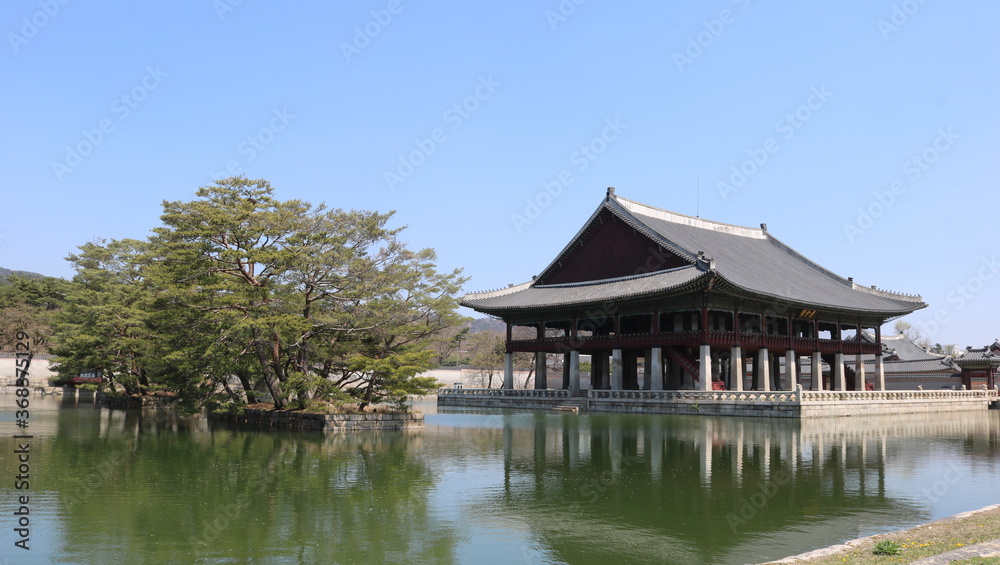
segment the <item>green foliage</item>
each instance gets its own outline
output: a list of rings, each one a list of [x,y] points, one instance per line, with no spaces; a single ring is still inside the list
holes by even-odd
[[[54,332],[55,318],[66,303],[66,296],[71,286],[69,281],[51,277],[30,277],[13,274],[0,283],[0,351],[14,352],[17,331],[24,331],[32,336],[32,346],[35,353],[47,353],[50,339]]]
[[[882,540],[873,547],[872,552],[875,555],[896,555],[902,552],[901,546],[896,542],[889,540]]]
[[[317,402],[341,401],[349,395],[363,407],[372,402],[395,401],[433,388],[432,379],[416,377],[442,357],[430,348],[437,341],[446,340],[445,349],[455,349],[465,339],[462,331],[439,337],[461,321],[455,297],[464,281],[459,272],[437,273],[433,250],[411,251],[396,238],[400,230],[386,227],[393,213],[330,209],[295,200],[277,201],[268,182],[238,177],[199,189],[191,202],[163,202],[162,224],[148,241],[125,240],[87,244],[69,258],[78,270],[59,329],[59,371],[70,374],[98,367],[131,393],[172,392],[192,407],[224,407],[269,397],[277,408],[305,408]]]

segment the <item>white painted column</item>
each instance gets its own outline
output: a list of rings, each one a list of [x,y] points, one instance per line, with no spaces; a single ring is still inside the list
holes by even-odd
[[[757,375],[758,386],[763,386],[762,391],[769,392],[771,389],[770,356],[767,348],[761,348],[758,353],[758,359],[754,369],[754,374]]]
[[[506,352],[504,358],[504,383],[503,388],[510,390],[514,388],[513,354],[510,352]]]
[[[861,354],[855,354],[855,390],[862,391],[866,390],[865,386],[866,376],[866,371],[863,359]]]
[[[651,358],[651,350],[646,350],[644,354],[643,375],[643,380],[640,387],[643,390],[651,390],[651,377],[652,373]]]
[[[654,391],[660,391],[664,390],[663,385],[663,375],[662,348],[658,347],[651,348],[649,364],[647,362],[647,380],[649,383],[648,389]]]
[[[712,362],[710,345],[700,345],[700,353],[699,372],[700,386],[701,390],[712,391]]]
[[[875,363],[875,377],[877,381],[876,388],[877,390],[882,391],[886,390],[884,369],[882,352],[876,354]]]
[[[611,374],[610,389],[619,391],[623,390],[623,353],[621,349],[612,349]]]
[[[570,365],[569,372],[569,392],[570,396],[578,396],[580,393],[580,382],[579,359],[579,351],[574,350],[569,353],[569,361]]]
[[[785,367],[785,379],[789,390],[795,391],[798,380],[797,382],[797,365],[798,357],[793,350],[786,350]]]
[[[822,356],[820,351],[814,351],[812,354],[812,375],[811,390],[821,391],[824,390],[822,360]]]
[[[838,351],[835,355],[835,361],[833,369],[834,375],[834,389],[838,391],[845,391],[846,389],[844,364],[843,359],[843,353]]]
[[[742,355],[742,350],[740,346],[732,346],[731,351],[731,361],[730,361],[732,376],[732,382],[733,390],[738,391],[744,391],[744,363]]]
[[[544,352],[536,352],[535,383],[534,388],[543,390],[548,388],[547,379],[547,354]]]

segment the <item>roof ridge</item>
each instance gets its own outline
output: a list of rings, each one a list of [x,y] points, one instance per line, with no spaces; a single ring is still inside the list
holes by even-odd
[[[516,285],[510,285],[506,287],[484,291],[466,293],[466,297],[471,295],[475,295],[480,298],[489,298],[501,296],[519,291],[529,287],[533,284],[534,280]]]
[[[611,197],[618,201],[625,209],[634,214],[639,214],[674,223],[679,223],[693,227],[715,231],[723,231],[732,235],[757,239],[764,239],[766,235],[766,230],[763,223],[761,228],[753,228],[690,216],[656,207],[618,196],[612,193]]]

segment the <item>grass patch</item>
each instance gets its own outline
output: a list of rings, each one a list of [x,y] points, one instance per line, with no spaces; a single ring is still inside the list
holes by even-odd
[[[931,523],[900,532],[875,536],[853,545],[848,549],[832,554],[807,560],[798,560],[794,563],[807,563],[811,565],[842,565],[846,563],[860,565],[904,564],[966,546],[1000,538],[1000,508],[994,508],[970,516]],[[891,542],[898,545],[901,553],[893,555],[880,555],[874,553],[876,547],[885,542]],[[952,563],[1000,565],[1000,558],[975,558],[970,560],[956,561]]]
[[[891,540],[886,539],[877,543],[872,550],[872,555],[899,555],[902,551],[902,547],[897,543]]]
[[[991,557],[987,558],[983,557],[978,557],[974,558],[951,561],[949,565],[1000,565],[1000,557]]]

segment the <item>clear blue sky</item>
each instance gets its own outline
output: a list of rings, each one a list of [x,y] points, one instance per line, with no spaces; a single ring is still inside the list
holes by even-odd
[[[4,205],[0,220],[0,266],[68,277],[73,273],[63,257],[93,238],[143,238],[159,221],[161,200],[192,199],[194,191],[228,169],[271,181],[282,199],[298,198],[345,208],[393,210],[411,246],[436,248],[443,268],[463,267],[471,279],[466,290],[483,290],[528,280],[549,262],[599,203],[609,185],[626,197],[686,214],[742,225],[768,224],[769,232],[829,269],[862,283],[923,296],[931,307],[907,318],[937,342],[979,346],[1000,336],[996,220],[998,136],[999,4],[979,1],[855,0],[822,3],[737,1],[612,3],[594,0],[486,3],[213,1],[95,3],[38,0],[8,2],[0,18],[3,116],[0,155]]]

